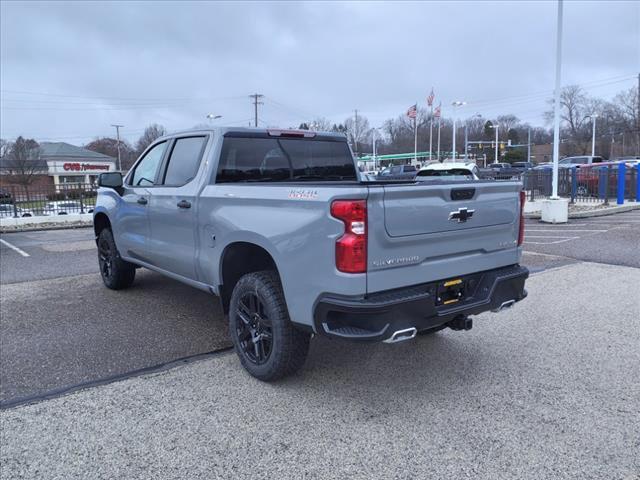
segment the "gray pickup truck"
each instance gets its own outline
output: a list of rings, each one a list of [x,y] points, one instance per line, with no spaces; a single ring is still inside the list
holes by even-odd
[[[527,296],[524,286],[529,271],[519,265],[523,232],[521,183],[506,181],[442,181],[423,183],[412,181],[363,181],[344,135],[303,131],[217,128],[173,134],[157,140],[144,152],[124,178],[118,173],[102,173],[94,217],[100,271],[105,285],[114,290],[130,287],[138,267],[144,267],[218,296],[229,321],[230,334],[241,363],[254,376],[267,382],[293,373],[303,365],[313,334],[358,341],[397,342],[447,327],[461,331],[472,327],[470,315],[506,308]]]

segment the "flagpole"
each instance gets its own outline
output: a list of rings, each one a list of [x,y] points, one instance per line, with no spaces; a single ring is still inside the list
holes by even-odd
[[[437,160],[440,161],[440,141],[441,123],[441,119],[439,116],[438,121],[438,126],[437,145]]]
[[[431,105],[431,109],[430,126],[429,148],[429,160],[432,160],[432,140],[433,120],[433,105]]]
[[[416,115],[414,119],[414,165],[418,164],[417,163],[417,107],[416,110]],[[416,104],[417,106],[417,101]]]

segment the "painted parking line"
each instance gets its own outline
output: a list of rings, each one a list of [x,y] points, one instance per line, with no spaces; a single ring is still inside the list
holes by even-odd
[[[0,239],[0,243],[1,243],[19,254],[24,257],[30,257],[30,255],[23,250],[12,244],[8,242],[3,239]]]
[[[573,240],[581,238],[579,237],[542,237],[530,236],[525,238],[524,244],[548,245],[557,244],[567,242]],[[525,239],[528,238],[551,239],[556,238],[559,240],[545,241],[530,241]]]
[[[601,230],[587,229],[564,229],[560,230],[556,229],[537,229],[529,228],[531,229],[527,229],[524,231],[535,232],[557,232],[561,233],[570,232],[593,232],[598,233],[610,231],[607,229]]]

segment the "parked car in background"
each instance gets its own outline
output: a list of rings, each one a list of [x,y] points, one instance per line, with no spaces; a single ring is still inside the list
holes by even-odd
[[[603,157],[599,156],[574,156],[570,157],[566,157],[559,160],[559,165],[569,166],[574,165],[579,166],[583,165],[587,165],[604,162]]]
[[[11,194],[8,190],[0,188],[0,203],[11,203],[13,202],[13,198]]]
[[[6,218],[7,217],[14,217],[17,213],[17,217],[31,217],[35,214],[30,210],[21,208],[16,206],[15,208],[13,204],[4,203],[6,204],[0,204],[0,217]]]
[[[417,172],[416,179],[418,181],[428,181],[444,177],[448,180],[477,180],[479,171],[478,167],[473,163],[455,162],[441,163],[437,162],[428,165],[422,168]]]
[[[391,166],[384,169],[377,174],[378,180],[393,180],[395,179],[400,180],[404,180],[411,179],[415,177],[417,173],[417,168],[413,165],[399,165],[395,166]]]
[[[54,201],[52,202],[47,202],[42,211],[42,215],[46,216],[57,215],[63,215],[83,213],[93,213],[93,207],[81,204],[79,201]]]
[[[523,171],[525,171],[534,168],[534,164],[531,162],[513,162],[511,166],[515,169],[519,169]]]
[[[502,163],[491,163],[485,168],[479,170],[479,174],[482,178],[493,179],[506,179],[517,178],[523,173],[525,169],[521,168],[515,168],[512,164],[504,162]]]
[[[604,195],[605,185],[608,183],[607,191],[610,196],[614,195],[618,187],[618,169],[621,162],[615,161],[601,163],[582,166],[580,169],[576,169],[577,183],[577,194],[581,196],[592,196],[594,197]],[[631,191],[633,188],[631,176],[627,175],[625,179],[625,191]]]

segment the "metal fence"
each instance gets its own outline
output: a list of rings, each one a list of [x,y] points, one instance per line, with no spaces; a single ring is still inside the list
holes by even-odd
[[[638,166],[621,166],[617,164],[610,164],[604,165],[595,164],[591,165],[583,165],[579,168],[561,168],[558,172],[558,195],[565,198],[569,198],[572,203],[600,203],[605,204],[612,203],[624,203],[625,200],[640,201]],[[528,170],[519,174],[513,174],[503,175],[499,173],[485,173],[483,177],[498,180],[521,180],[528,199],[532,201],[552,197],[552,179],[553,173],[551,168]]]
[[[83,213],[92,213],[97,194],[97,185],[91,184],[72,183],[74,184],[66,184],[39,186],[19,186],[13,185],[0,187],[0,217],[25,217],[65,215]]]

